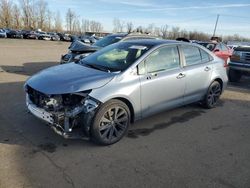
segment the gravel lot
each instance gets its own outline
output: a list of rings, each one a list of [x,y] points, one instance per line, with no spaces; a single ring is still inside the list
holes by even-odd
[[[218,107],[211,110],[206,110],[195,104],[165,112],[135,123],[130,129],[127,136],[118,143],[108,147],[97,146],[88,141],[78,140],[66,140],[57,135],[42,122],[28,113],[25,107],[23,84],[28,77],[41,69],[58,64],[60,55],[66,52],[70,43],[26,40],[11,40],[0,39],[0,184],[0,188],[39,187],[105,187],[109,188],[116,187],[173,187],[180,188],[184,187],[193,188],[250,188],[250,79],[245,79],[240,84],[230,85],[223,95]]]

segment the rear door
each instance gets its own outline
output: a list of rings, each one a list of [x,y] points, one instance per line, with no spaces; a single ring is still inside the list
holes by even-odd
[[[212,68],[213,68],[211,62],[214,59],[207,52],[200,48],[195,46],[187,45],[182,45],[182,52],[184,60],[184,70],[186,77],[186,84],[184,96],[184,101],[185,103],[189,103],[201,100],[204,96],[210,84],[211,80]]]
[[[150,54],[144,61],[140,63],[138,67],[140,76],[141,88],[141,104],[142,118],[150,115],[172,107],[181,105],[183,101],[184,92],[185,86],[185,77],[183,71],[181,67],[180,59],[178,47],[176,46],[167,46],[159,48]]]

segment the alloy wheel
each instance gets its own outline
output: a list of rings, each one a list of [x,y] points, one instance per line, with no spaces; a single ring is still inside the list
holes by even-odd
[[[100,121],[99,130],[100,135],[103,140],[112,141],[120,138],[126,130],[129,123],[129,116],[127,112],[124,108],[120,107],[114,107],[107,110],[102,117]]]
[[[221,94],[221,88],[220,84],[216,84],[212,86],[207,96],[207,100],[210,106],[214,106],[217,102]]]

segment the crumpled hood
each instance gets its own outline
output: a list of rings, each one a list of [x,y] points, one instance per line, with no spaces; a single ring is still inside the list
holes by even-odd
[[[36,74],[27,80],[26,84],[27,84],[34,89],[43,93],[51,95],[52,94],[60,94],[73,93],[93,89],[101,87],[111,81],[114,76],[114,74],[97,70],[73,63],[68,64],[60,65],[49,68],[42,71]]]
[[[84,44],[84,43],[78,40],[75,41],[70,45],[69,50],[71,50],[73,52],[94,52],[98,50],[98,47],[93,46]]]

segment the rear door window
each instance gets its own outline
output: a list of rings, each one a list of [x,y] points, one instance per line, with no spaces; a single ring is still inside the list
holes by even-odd
[[[198,47],[192,46],[184,46],[183,44],[182,49],[183,53],[185,57],[186,62],[186,66],[188,66],[202,63],[202,59],[200,51]]]

